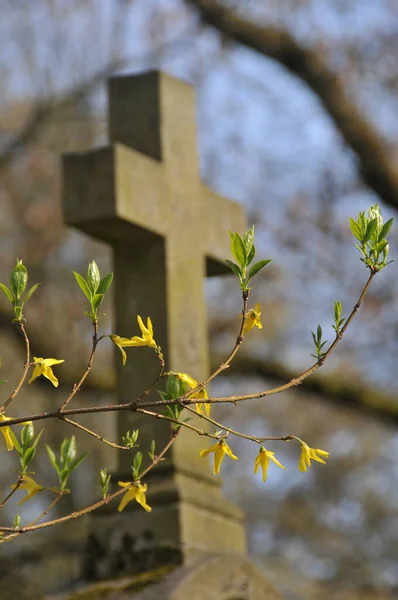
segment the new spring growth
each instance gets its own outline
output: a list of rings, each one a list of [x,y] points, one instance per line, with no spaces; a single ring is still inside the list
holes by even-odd
[[[179,378],[176,374],[170,372],[167,375],[166,391],[158,391],[159,395],[164,401],[177,399],[184,395],[188,389],[186,383]],[[179,404],[172,404],[165,407],[163,414],[170,418],[178,421],[180,414],[184,407]],[[172,431],[178,431],[181,426],[176,423],[171,423]]]
[[[13,444],[20,457],[21,473],[22,477],[26,474],[28,467],[35,457],[37,446],[44,430],[43,430],[35,437],[34,427],[33,422],[22,423],[23,427],[20,436],[20,442],[11,429],[9,434]]]
[[[100,479],[103,499],[107,498],[111,478],[111,474],[108,474],[106,468],[100,470]]]
[[[61,444],[59,458],[57,458],[54,452],[49,445],[45,444],[50,461],[58,476],[60,487],[57,491],[62,494],[67,493],[66,484],[71,473],[79,466],[86,456],[86,454],[77,457],[75,435],[70,438],[65,438]]]
[[[365,211],[359,213],[357,221],[350,217],[350,228],[352,233],[360,243],[354,245],[361,254],[360,260],[374,273],[378,272],[393,261],[386,262],[389,252],[389,246],[386,238],[393,224],[393,218],[391,218],[384,224],[378,203],[370,207],[366,216]]]
[[[242,292],[246,293],[250,290],[249,283],[252,278],[271,261],[271,259],[261,260],[250,266],[254,259],[256,254],[256,248],[254,244],[254,224],[248,231],[244,233],[243,238],[236,232],[229,231],[230,238],[231,252],[236,263],[229,260],[225,261],[227,265],[232,271],[238,279]]]
[[[98,320],[98,309],[102,302],[105,294],[108,290],[112,283],[113,277],[113,273],[110,273],[101,279],[99,269],[94,259],[88,266],[87,279],[84,279],[79,273],[75,272],[74,273],[75,278],[80,288],[83,292],[90,303],[91,311],[87,311],[84,313],[92,319],[93,323]]]
[[[342,318],[341,316],[342,312],[342,303],[339,301],[335,301],[334,306],[334,323],[332,326],[336,333],[337,334],[339,333],[341,328],[346,320],[346,318]]]
[[[311,354],[311,357],[312,356],[318,360],[318,361],[322,359],[325,354],[322,350],[322,349],[327,343],[327,339],[326,341],[322,341],[322,328],[319,324],[317,328],[316,335],[312,330],[311,332],[313,340],[315,347],[316,354]]]
[[[34,284],[26,294],[24,297],[22,297],[27,285],[28,279],[28,271],[27,269],[21,260],[17,259],[16,265],[10,275],[10,286],[11,290],[4,284],[0,283],[0,287],[13,307],[14,315],[14,320],[20,322],[24,319],[23,314],[23,307],[36,290],[40,284],[38,283]]]

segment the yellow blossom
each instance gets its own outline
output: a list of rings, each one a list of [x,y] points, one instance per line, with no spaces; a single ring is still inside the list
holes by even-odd
[[[236,460],[239,458],[233,454],[230,448],[227,444],[224,439],[223,439],[213,445],[209,448],[201,451],[200,454],[201,457],[206,457],[210,453],[214,452],[214,474],[219,474],[221,464],[226,453],[232,460]]]
[[[11,485],[11,489],[16,489],[14,488],[18,487],[28,492],[26,496],[17,504],[21,505],[25,502],[33,497],[38,493],[44,490],[45,488],[37,483],[34,479],[29,476],[25,475],[23,477],[23,483],[18,486],[15,484]]]
[[[267,472],[270,460],[274,462],[279,468],[286,469],[274,456],[274,452],[268,451],[261,445],[259,453],[255,459],[254,468],[254,474],[256,474],[260,465],[262,470],[262,479],[265,483],[267,476]]]
[[[198,382],[190,376],[184,373],[173,373],[179,380],[185,383],[192,389],[196,388],[198,386]],[[194,399],[207,399],[208,395],[207,390],[203,387],[202,387],[191,395],[190,394],[189,398]],[[205,409],[207,416],[210,416],[211,407],[210,403],[205,403]],[[200,413],[202,413],[203,403],[196,403],[196,410]]]
[[[261,307],[259,303],[257,303],[254,309],[251,309],[247,312],[245,324],[243,330],[244,334],[251,330],[255,325],[258,329],[262,329],[262,324],[260,319],[261,315]]]
[[[323,464],[326,464],[324,460],[321,457],[329,458],[329,452],[319,449],[315,449],[311,448],[305,443],[299,440],[301,445],[301,453],[298,465],[299,470],[302,472],[306,472],[308,467],[310,466],[310,461],[314,460]]]
[[[151,512],[152,508],[147,504],[146,499],[147,484],[142,484],[138,482],[132,485],[132,482],[123,482],[119,481],[118,485],[124,488],[128,488],[121,501],[118,508],[119,512],[123,511],[127,504],[133,500],[140,504],[147,512]]]
[[[60,364],[64,362],[64,360],[60,360],[49,358],[46,359],[34,357],[34,361],[35,365],[32,375],[29,381],[31,384],[38,376],[42,375],[51,381],[54,386],[57,387],[59,383],[52,370],[51,367],[56,364]]]
[[[126,353],[123,348],[126,347],[149,346],[149,347],[157,349],[157,345],[153,337],[153,328],[152,323],[150,317],[147,318],[147,328],[144,324],[140,316],[138,314],[137,320],[142,333],[142,337],[135,336],[131,338],[127,338],[116,335],[111,335],[110,338],[120,350],[122,354],[123,365],[127,364],[126,363],[127,357]]]
[[[6,427],[1,427],[0,430],[4,437],[6,442],[7,448],[8,451],[12,451],[14,447],[14,444],[12,438],[10,434],[10,427],[8,426],[4,426]],[[0,422],[3,422],[13,418],[14,417],[6,417],[4,414],[0,413]],[[31,422],[22,422],[24,423],[19,423],[19,425],[23,426]]]

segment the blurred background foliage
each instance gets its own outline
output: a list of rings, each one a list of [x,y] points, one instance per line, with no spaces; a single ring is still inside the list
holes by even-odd
[[[398,207],[398,4],[393,0],[88,0],[0,1],[2,52],[0,58],[0,279],[5,282],[17,256],[28,265],[31,283],[43,283],[28,305],[27,324],[35,356],[63,358],[67,361],[57,371],[61,384],[58,391],[40,379],[23,392],[12,416],[52,408],[58,396],[69,389],[87,362],[91,337],[84,298],[75,284],[71,269],[84,273],[89,260],[96,259],[103,273],[111,270],[112,259],[109,248],[63,226],[60,181],[60,153],[89,150],[107,143],[106,78],[113,74],[159,68],[190,82],[197,90],[198,131],[202,179],[216,191],[243,204],[255,228],[259,254],[274,261],[259,275],[251,302],[261,301],[264,328],[251,334],[229,374],[214,384],[213,392],[258,391],[311,364],[312,343],[310,330],[321,324],[327,339],[332,339],[333,300],[341,300],[345,317],[356,301],[367,274],[354,248],[347,218],[379,201],[386,221]],[[224,469],[225,493],[246,511],[250,551],[261,561],[268,576],[288,599],[381,599],[397,597],[398,585],[398,435],[398,395],[396,376],[398,334],[396,262],[378,275],[362,309],[336,353],[313,381],[292,392],[235,408],[221,407],[217,415],[251,433],[277,435],[295,433],[312,445],[331,451],[328,466],[315,465],[305,476],[297,471],[294,447],[272,448],[289,471],[272,470],[265,485],[253,477],[253,448],[239,439],[233,446],[241,460]],[[26,594],[50,571],[54,588],[65,580],[53,551],[60,540],[77,565],[76,539],[81,538],[82,524],[58,529],[2,546],[1,585],[5,595]],[[233,278],[205,283],[209,306],[209,334],[214,362],[228,351],[235,340],[241,296]],[[79,437],[79,443],[94,450],[75,477],[74,492],[64,505],[80,506],[99,495],[98,472],[102,466],[115,467],[115,455],[97,442]],[[4,393],[11,391],[23,364],[23,347],[3,297],[0,307]],[[79,403],[106,402],[115,395],[112,348],[103,346]],[[5,491],[15,458],[2,447],[1,485]],[[99,416],[89,422],[107,436],[116,436],[113,418]],[[36,478],[51,485],[48,459],[44,454],[37,459]],[[112,298],[103,307],[102,331],[112,332]],[[45,430],[45,441],[57,446],[61,428],[56,422]],[[397,256],[397,227],[389,235],[392,259]],[[46,501],[40,498],[26,507],[34,514]]]

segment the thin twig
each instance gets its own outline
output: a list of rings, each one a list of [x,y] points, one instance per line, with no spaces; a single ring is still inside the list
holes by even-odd
[[[25,527],[33,527],[40,521],[44,518],[63,496],[63,494],[58,492],[56,496],[50,503],[47,507],[47,508],[43,510],[37,518],[36,518],[28,525]]]
[[[260,437],[247,435],[226,426],[216,421],[207,415],[202,413],[200,413],[189,406],[185,406],[186,409],[197,416],[216,426],[218,428],[230,434],[234,435],[238,437],[252,441],[258,444],[261,444],[265,441],[291,441],[295,437],[291,435],[272,437]],[[208,434],[204,433],[204,434],[219,440],[227,436],[223,436],[212,434]]]
[[[34,531],[67,522],[85,515],[107,504],[116,498],[125,493],[127,488],[122,488],[112,494],[99,501],[80,510],[47,522],[33,525],[32,524],[18,528],[6,527],[0,527],[0,532],[6,532],[18,535],[28,532]],[[157,455],[149,466],[141,473],[140,478],[144,477],[153,468],[160,462],[175,440],[179,432],[173,432],[171,438],[162,450],[159,455]],[[15,536],[10,536],[7,538],[2,538],[2,541],[5,541],[14,537]],[[46,509],[48,513],[51,506]],[[43,512],[39,518],[43,518]],[[132,481],[132,486],[135,484]]]
[[[23,482],[23,475],[20,475],[15,485],[9,494],[1,501],[0,505],[0,509],[4,507],[4,506],[8,501],[14,494],[19,488]]]
[[[194,388],[188,391],[181,398],[182,403],[186,399],[191,398],[198,391],[208,385],[208,383],[218,376],[223,371],[228,368],[243,342],[243,332],[246,321],[249,291],[246,291],[242,293],[243,302],[242,313],[242,319],[237,338],[234,347],[225,361],[221,363],[215,371],[204,380],[201,382]],[[201,403],[207,403],[206,401],[201,399]]]
[[[90,372],[94,359],[95,353],[98,343],[98,322],[96,319],[93,323],[93,331],[94,329],[92,348],[88,363],[86,368],[78,383],[74,385],[72,391],[59,408],[59,412],[62,413],[71,400],[77,393],[80,389],[83,383]]]
[[[269,396],[276,394],[298,385],[305,379],[322,366],[341,340],[348,327],[355,315],[358,311],[367,292],[375,273],[371,272],[357,303],[355,305],[343,327],[337,335],[335,339],[322,358],[300,375],[285,384],[272,389],[253,394],[235,396],[212,398],[206,399],[206,403],[216,404],[217,403],[232,403]],[[81,414],[90,414],[123,411],[133,411],[137,410],[131,402],[129,403],[90,407],[79,407],[62,411],[62,415],[69,416]],[[0,427],[8,426],[28,421],[35,421],[55,418],[59,418],[59,411],[50,411],[27,416],[9,419],[0,423]],[[159,400],[146,402],[140,405],[139,409],[145,409],[178,404],[184,404],[185,406],[198,403],[198,399],[186,399],[183,397],[171,400]],[[192,390],[188,392],[191,394]]]
[[[77,428],[94,437],[100,441],[111,447],[115,449],[124,450],[129,450],[130,448],[112,442],[101,436],[95,432],[89,429],[77,422],[67,418],[63,416],[59,416],[60,420],[64,421]]]
[[[24,368],[22,375],[17,386],[7,400],[0,407],[0,414],[4,412],[11,402],[12,402],[19,392],[26,378],[28,371],[30,367],[30,343],[24,325],[21,321],[18,321],[18,324],[24,336],[26,351],[26,357],[25,361]]]
[[[165,367],[165,362],[162,355],[158,352],[158,358],[160,362],[160,369],[158,374],[156,378],[149,388],[147,389],[139,396],[130,403],[131,408],[133,409],[139,404],[142,399],[146,397],[156,388],[163,376]]]

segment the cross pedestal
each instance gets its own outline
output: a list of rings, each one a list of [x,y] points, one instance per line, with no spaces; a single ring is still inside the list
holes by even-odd
[[[114,253],[115,289],[115,333],[128,338],[138,333],[136,316],[151,317],[156,341],[163,349],[168,369],[187,373],[199,381],[206,376],[209,368],[206,311],[203,286],[205,277],[227,273],[224,260],[229,254],[229,229],[242,232],[246,225],[242,209],[237,204],[216,195],[201,182],[198,170],[195,97],[191,87],[160,72],[151,72],[140,75],[116,77],[109,81],[109,130],[111,146],[79,155],[66,155],[63,160],[64,212],[67,224],[111,245]],[[246,545],[241,512],[221,495],[219,478],[212,475],[207,462],[199,457],[199,452],[209,441],[184,430],[173,446],[166,461],[153,471],[148,479],[148,500],[154,509],[149,515],[133,502],[119,515],[115,505],[99,517],[102,537],[119,535],[129,532],[136,538],[143,535],[157,544],[168,544],[180,549],[184,560],[199,552],[222,552],[245,553]],[[127,348],[128,362],[123,368],[117,349],[117,391],[119,402],[129,402],[149,386],[156,376],[159,366],[154,353],[147,348]],[[168,440],[170,433],[168,422],[119,413],[117,417],[120,438],[128,429],[140,427],[140,445],[144,451],[153,437],[159,451]],[[119,477],[131,478],[131,452],[120,452]]]

